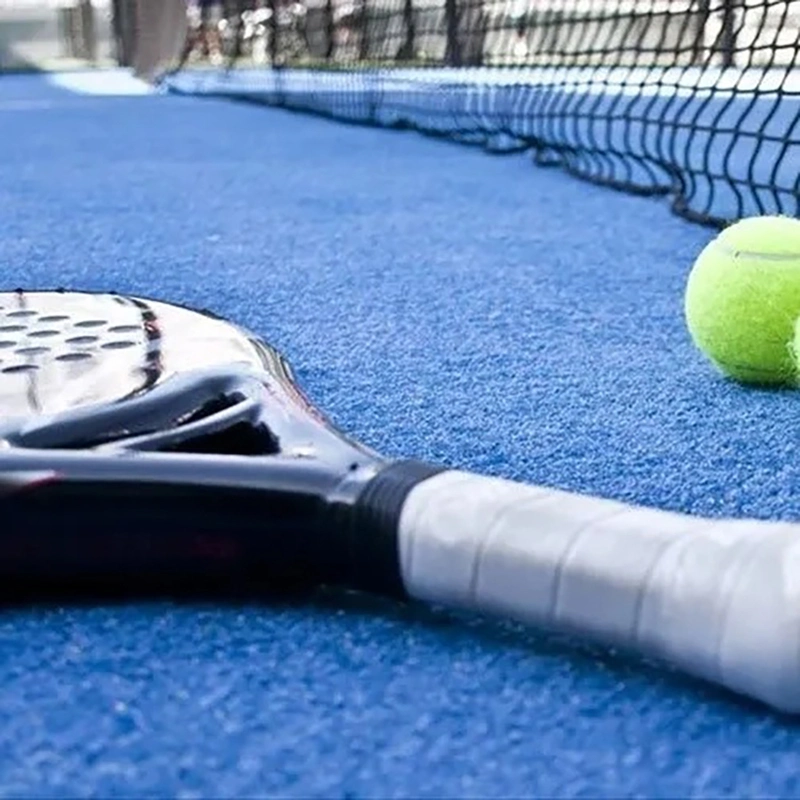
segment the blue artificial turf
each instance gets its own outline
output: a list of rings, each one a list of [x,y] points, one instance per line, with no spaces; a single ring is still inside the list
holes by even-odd
[[[798,519],[797,393],[746,390],[722,379],[693,351],[682,320],[682,291],[692,259],[713,233],[673,217],[664,203],[617,194],[529,164],[523,156],[500,158],[414,135],[356,128],[261,108],[167,96],[105,97],[75,95],[28,76],[0,80],[0,285],[125,290],[208,307],[248,325],[283,349],[310,395],[344,430],[387,454],[412,456],[504,476],[701,514]],[[214,797],[800,797],[799,727],[755,705],[679,675],[595,648],[493,621],[351,595],[321,593],[311,598],[237,605],[140,603],[119,606],[7,609],[0,616],[0,791],[3,797],[145,796]]]

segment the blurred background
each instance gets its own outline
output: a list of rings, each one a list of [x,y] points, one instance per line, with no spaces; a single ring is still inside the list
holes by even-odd
[[[115,30],[117,11],[109,0],[81,0],[77,2],[64,2],[60,0],[0,0],[0,68],[5,70],[54,69],[68,69],[88,67],[106,67],[119,64],[124,57]]]
[[[569,63],[603,63],[615,52],[614,62],[642,64],[769,67],[797,65],[800,30],[800,0],[0,0],[0,70],[63,69],[134,65],[136,51],[143,40],[159,36],[180,17],[184,28],[178,37],[188,48],[183,57],[219,65],[225,57],[262,65],[273,62],[314,63],[320,60],[391,62],[461,66],[552,64],[554,55],[570,52]],[[169,48],[150,54],[159,63],[179,55]],[[579,45],[602,40],[602,52]]]

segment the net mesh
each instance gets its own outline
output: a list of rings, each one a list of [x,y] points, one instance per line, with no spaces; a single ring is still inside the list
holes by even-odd
[[[630,191],[668,195],[678,214],[719,226],[750,214],[781,213],[798,216],[800,204],[800,2],[783,0],[310,0],[254,2],[191,7],[188,44],[163,80],[174,91],[225,96],[315,112],[351,121],[417,130],[483,146],[494,152],[530,151],[538,165],[559,165],[585,179]]]
[[[747,215],[779,213],[800,217],[800,0],[216,0],[114,0],[110,5],[118,50],[141,75],[174,92],[230,98],[311,112],[351,122],[415,130],[483,147],[494,153],[529,152],[537,165],[560,166],[585,179],[632,192],[667,195],[676,213],[718,227]]]

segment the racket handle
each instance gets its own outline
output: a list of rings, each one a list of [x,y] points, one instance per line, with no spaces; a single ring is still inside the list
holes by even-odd
[[[418,483],[406,496],[399,520],[400,573],[408,595],[428,602],[497,614],[659,658],[685,671],[761,701],[784,712],[800,712],[800,525],[752,520],[705,519],[448,470]]]

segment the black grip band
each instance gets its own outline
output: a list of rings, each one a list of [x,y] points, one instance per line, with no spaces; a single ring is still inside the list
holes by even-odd
[[[348,576],[350,584],[363,590],[402,597],[407,597],[401,574],[398,540],[398,526],[403,506],[407,496],[417,484],[447,469],[415,461],[398,461],[383,469],[368,483],[357,497],[353,507],[348,534]]]

